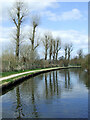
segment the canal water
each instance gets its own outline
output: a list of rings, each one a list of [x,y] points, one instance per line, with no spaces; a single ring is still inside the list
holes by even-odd
[[[35,77],[29,79],[25,81],[19,85],[3,95],[2,96],[2,117],[5,118],[88,118],[88,90],[89,86],[88,81],[88,77],[87,73],[78,68],[79,69],[74,68],[76,69],[62,70],[54,71],[42,74]]]

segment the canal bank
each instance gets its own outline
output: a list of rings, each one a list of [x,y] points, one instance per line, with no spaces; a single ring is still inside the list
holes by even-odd
[[[76,68],[82,68],[79,66],[71,66],[67,67],[61,67],[49,68],[38,70],[30,71],[22,73],[12,75],[5,77],[0,78],[0,88],[2,91],[3,93],[3,90],[9,89],[11,87],[16,86],[16,85],[21,83],[27,79],[28,79],[37,75],[48,72],[62,69]]]

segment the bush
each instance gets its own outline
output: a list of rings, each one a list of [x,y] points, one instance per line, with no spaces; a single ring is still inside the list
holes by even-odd
[[[63,63],[64,61],[64,66],[67,67],[68,65],[68,60],[64,60]]]

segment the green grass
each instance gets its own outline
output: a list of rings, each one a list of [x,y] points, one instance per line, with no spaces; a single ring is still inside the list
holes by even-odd
[[[39,69],[27,70],[22,71],[24,70],[22,70],[9,72],[4,72],[0,73],[0,76],[3,77],[4,77],[15,74],[25,72],[36,70],[41,70],[40,67]],[[44,68],[43,67],[43,69],[44,69]]]
[[[5,80],[0,81],[0,85],[2,85],[2,84],[15,81],[17,79],[24,77],[28,75],[30,75],[38,71],[33,71],[35,72],[29,73],[17,76],[18,77],[15,77]],[[51,69],[49,68],[44,68],[44,70],[47,69]],[[33,69],[36,70],[43,70],[41,69]],[[32,71],[34,70],[26,70],[28,71]],[[53,68],[57,68],[59,67],[55,67]],[[20,70],[18,73],[21,72]],[[27,71],[22,71],[25,72]],[[11,73],[12,73],[12,72],[11,71]],[[5,73],[5,75],[6,75],[6,74]],[[10,74],[9,73],[9,75],[10,75]]]
[[[0,85],[2,85],[2,84],[15,81],[17,79],[24,77],[28,75],[30,75],[36,72],[31,72],[33,73],[29,73],[22,75],[9,79],[0,81]]]
[[[0,73],[0,77],[5,77],[11,75],[20,73],[25,72],[36,70],[46,69],[50,69],[48,68],[37,68],[39,69],[27,70],[23,70],[25,71],[21,70],[17,71],[5,72]],[[74,67],[76,66],[72,66],[70,67]],[[77,65],[76,67],[78,67]],[[53,68],[55,68],[54,66]]]
[[[28,75],[30,75],[38,71],[34,71],[35,72],[29,73],[17,76],[18,77],[14,77],[10,79],[0,81],[0,85],[10,82],[12,82],[16,80],[17,79],[24,77]],[[15,71],[11,72],[7,72],[3,73],[3,76],[6,76],[18,73],[29,71],[33,71],[33,70],[26,70],[24,71],[19,71],[15,72],[17,71],[13,72]],[[42,69],[33,69],[36,70],[42,70],[45,69],[43,70],[47,69],[47,70],[52,68],[44,68]],[[71,66],[71,68],[74,67],[80,67],[78,66]],[[53,68],[57,68],[59,67],[55,67]],[[64,68],[66,67],[62,67],[60,68]]]

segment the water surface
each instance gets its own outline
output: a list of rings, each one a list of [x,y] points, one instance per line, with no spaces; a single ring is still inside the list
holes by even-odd
[[[82,69],[78,69],[74,68],[76,69],[64,70],[62,70],[54,71],[39,75],[33,78],[31,78],[25,81],[19,85],[2,96],[2,114],[3,118],[88,118],[88,86],[89,88],[88,82],[88,78],[87,73],[81,70]]]

